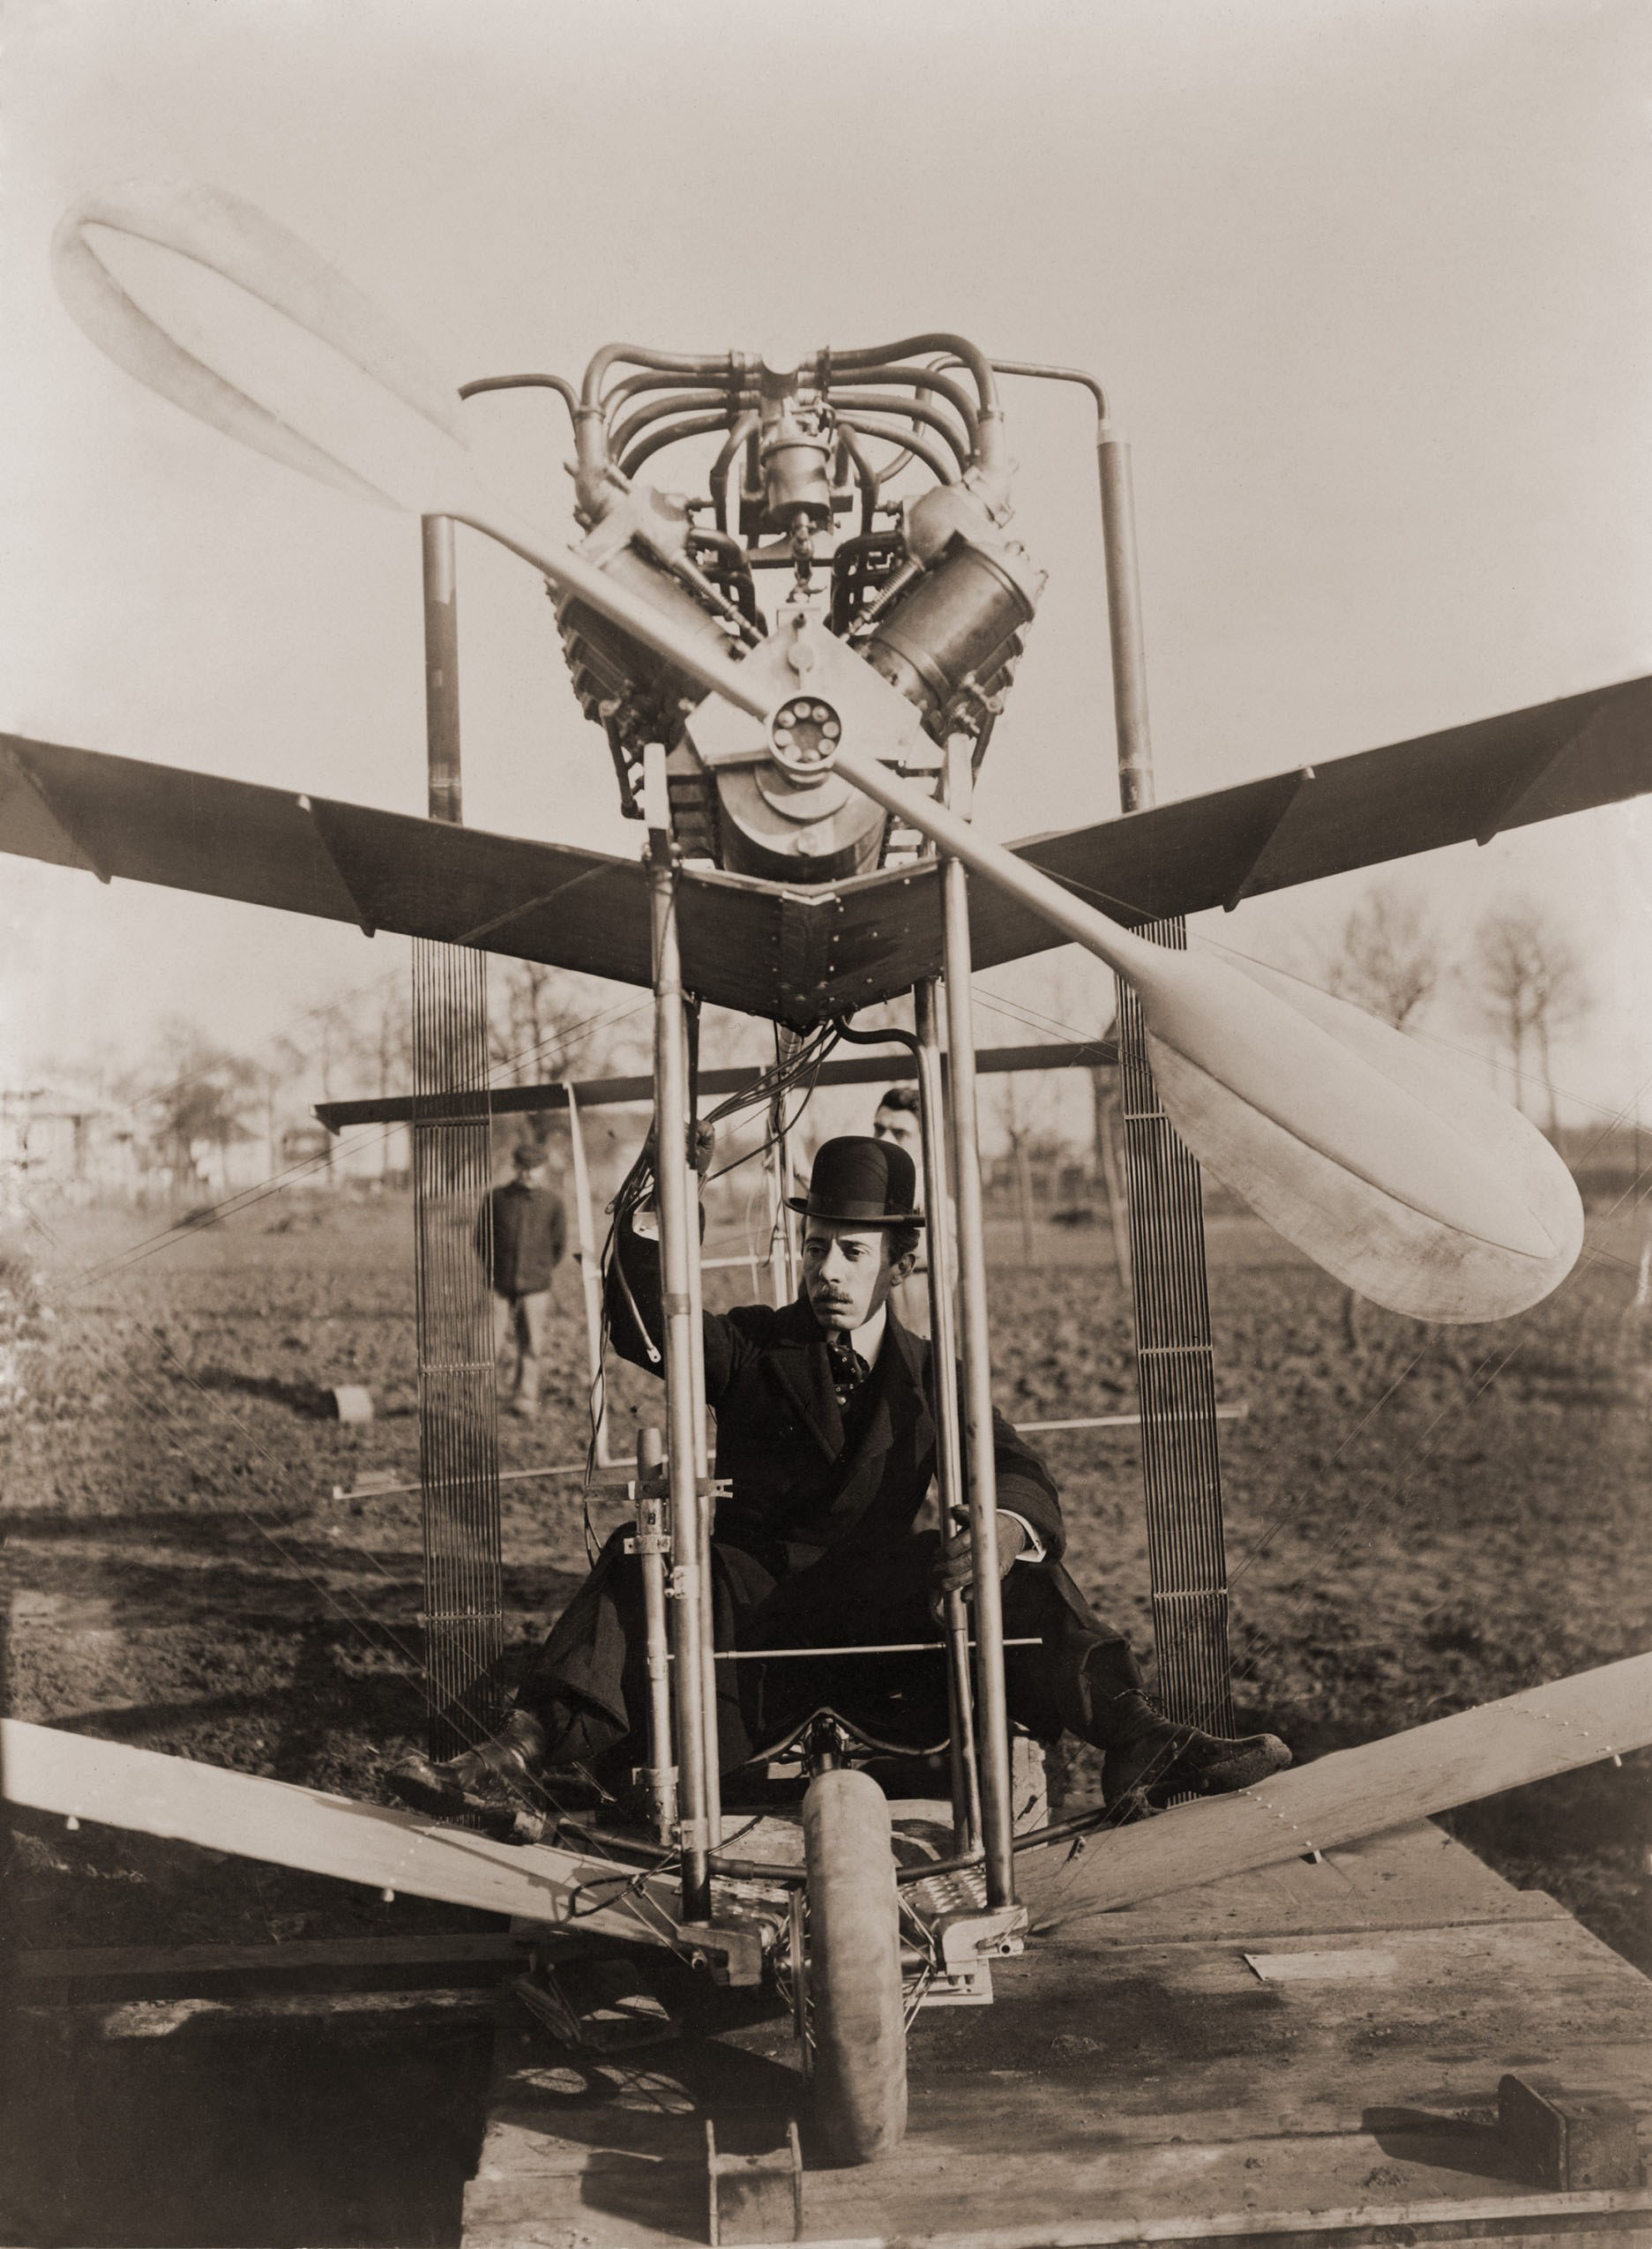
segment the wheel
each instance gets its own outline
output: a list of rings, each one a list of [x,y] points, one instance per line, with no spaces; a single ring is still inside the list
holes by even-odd
[[[808,1986],[812,2007],[815,2113],[833,2159],[843,2163],[870,2163],[893,2152],[904,2134],[907,2111],[906,2045],[897,1900],[888,1804],[877,1783],[862,1772],[836,1768],[815,1778],[802,1806],[809,1911]]]

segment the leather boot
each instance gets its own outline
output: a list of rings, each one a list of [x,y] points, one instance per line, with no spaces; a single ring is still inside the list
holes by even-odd
[[[1103,1751],[1103,1790],[1108,1812],[1126,1818],[1178,1795],[1218,1795],[1253,1786],[1292,1763],[1290,1751],[1280,1738],[1267,1732],[1227,1739],[1169,1719],[1139,1692],[1128,1692],[1095,1704]]]
[[[440,1818],[454,1818],[475,1812],[512,1812],[524,1804],[542,1804],[543,1794],[537,1783],[544,1765],[548,1737],[540,1719],[520,1708],[512,1713],[497,1736],[475,1749],[438,1762],[418,1752],[386,1768],[385,1781],[392,1794],[414,1807]]]

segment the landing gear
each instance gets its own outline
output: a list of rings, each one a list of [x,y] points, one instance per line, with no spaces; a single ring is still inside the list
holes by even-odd
[[[907,2110],[906,2043],[898,1904],[888,1803],[874,1780],[861,1771],[840,1768],[821,1773],[811,1784],[803,1805],[809,1925],[808,1967],[816,2118],[834,2161],[847,2164],[867,2163],[893,2153],[904,2134]]]

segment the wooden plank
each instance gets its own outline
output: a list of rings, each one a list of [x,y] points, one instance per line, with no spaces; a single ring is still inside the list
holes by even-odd
[[[1652,1984],[1543,1899],[1537,1918],[1498,1918],[1491,1908],[1520,1897],[1424,1825],[1386,1839],[1359,1869],[1395,1972],[1379,1982],[1262,1986],[1231,1935],[1095,1946],[1094,1923],[1034,1942],[1024,1959],[995,1964],[996,2005],[922,2014],[911,2033],[911,2107],[908,2141],[892,2160],[863,2172],[809,2171],[807,2238],[975,2249],[1162,2238],[1363,2241],[1387,2224],[1412,2240],[1495,2236],[1502,2219],[1529,2244],[1580,2226],[1575,2240],[1652,2235],[1645,2200],[1584,2208],[1531,2193],[1495,2133],[1498,2079],[1506,2066],[1542,2067],[1571,2088],[1611,2091],[1652,2112]],[[647,2078],[566,2076],[568,2056],[524,2033],[501,2039],[484,2156],[467,2201],[466,2249],[527,2243],[639,2245],[694,2238],[699,2221],[699,2118],[704,2112],[777,2129],[803,2092],[788,2023],[776,2018],[650,2054]],[[1416,1925],[1439,1865],[1484,1918],[1439,1928]],[[1269,1939],[1287,1957],[1373,1950],[1372,1932],[1306,1930]],[[1310,1902],[1346,1912],[1318,1889],[1327,1868],[1300,1868]],[[1302,1917],[1304,1898],[1285,1893],[1285,1909]]]
[[[910,2039],[911,2113],[908,2144],[878,2175],[891,2193],[927,2177],[933,2200],[937,2160],[961,2194],[970,2161],[1030,2166],[1132,2148],[1366,2137],[1373,2169],[1395,2132],[1488,2137],[1496,2123],[1498,2079],[1506,2066],[1542,2066],[1571,2088],[1615,2091],[1642,2111],[1652,2110],[1652,1985],[1572,1922],[1409,1933],[1390,1941],[1397,1974],[1383,1985],[1264,1991],[1231,1945],[1173,1946],[1114,1962],[1069,1954],[1058,1941],[1016,1963],[998,1963],[995,2006],[922,2014]],[[697,2113],[765,2105],[781,2120],[803,2094],[789,2026],[779,2020],[650,2058],[646,2080],[609,2066],[573,2110],[552,2088],[567,2058],[526,2034],[501,2047],[483,2168],[505,2175],[584,2176],[593,2162],[691,2159]]]
[[[1138,1825],[1104,1833],[1080,1856],[1056,1866],[1031,1864],[1021,1888],[1043,1924],[1058,1928],[1080,1917],[1206,1883],[1215,1876],[1265,1866],[1337,1845],[1652,1743],[1652,1656],[1641,1655],[1289,1770],[1254,1789],[1182,1806]]]
[[[804,2238],[821,2249],[1082,2249],[1168,2240],[1345,2241],[1483,2238],[1499,2222],[1525,2238],[1578,2238],[1552,2230],[1567,2219],[1593,2226],[1599,2238],[1645,2241],[1652,2230],[1652,2192],[1543,2194],[1458,2178],[1409,2146],[1373,2164],[1371,2141],[1356,2138],[1293,2148],[1261,2141],[1215,2150],[1193,2146],[1029,2168],[1014,2161],[935,2162],[908,2192],[896,2190],[886,2163],[856,2172],[804,2169]],[[560,2199],[550,2183],[478,2176],[466,2193],[463,2249],[544,2245],[546,2249],[640,2249],[703,2238],[704,2180],[689,2163],[638,2165],[592,2164]]]

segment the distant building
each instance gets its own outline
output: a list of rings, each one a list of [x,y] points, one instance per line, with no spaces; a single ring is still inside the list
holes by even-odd
[[[0,1169],[19,1191],[33,1194],[45,1192],[86,1200],[108,1196],[131,1197],[139,1189],[143,1170],[139,1145],[130,1112],[96,1090],[71,1080],[0,1089]]]

